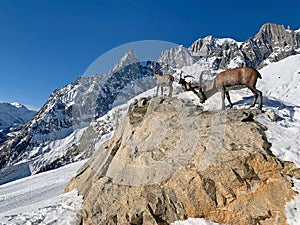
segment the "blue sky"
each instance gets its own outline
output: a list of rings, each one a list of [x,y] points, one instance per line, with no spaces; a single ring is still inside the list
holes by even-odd
[[[160,40],[183,45],[187,47],[197,39],[209,35],[217,37],[230,37],[239,41],[243,41],[255,35],[263,24],[269,22],[289,26],[294,30],[299,29],[300,23],[299,3],[295,0],[275,1],[250,0],[246,1],[230,0],[224,1],[218,0],[210,1],[192,0],[178,1],[162,1],[106,0],[0,0],[0,102],[8,102],[17,101],[23,104],[37,107],[41,107],[53,91],[75,81],[77,77],[83,74],[92,62],[107,51],[130,42],[145,40]]]

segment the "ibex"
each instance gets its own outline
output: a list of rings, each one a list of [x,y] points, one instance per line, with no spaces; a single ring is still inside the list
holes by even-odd
[[[244,67],[240,68],[237,68],[224,71],[220,73],[215,77],[211,83],[209,83],[203,90],[200,86],[198,93],[193,87],[192,90],[200,99],[200,103],[204,103],[207,99],[219,91],[221,92],[222,104],[222,109],[225,110],[225,94],[231,108],[233,105],[230,99],[229,92],[231,90],[237,90],[248,87],[252,92],[254,96],[254,100],[249,108],[255,106],[258,96],[259,98],[258,109],[262,109],[262,92],[255,88],[256,84],[258,78],[262,78],[259,72],[255,69],[248,67]]]
[[[185,91],[192,91],[192,88],[196,89],[194,88],[198,88],[197,89],[201,86],[197,83],[190,83],[189,81],[189,83],[184,79],[188,77],[194,77],[190,75],[185,75],[183,79],[182,76],[182,72],[181,70],[179,82],[178,83],[182,85]]]
[[[161,95],[163,95],[163,88],[164,86],[168,86],[169,88],[169,97],[172,97],[173,88],[172,83],[173,85],[174,78],[173,76],[168,74],[162,75],[158,74],[157,71],[155,64],[154,66],[154,79],[156,79],[157,87],[156,96],[158,96],[159,87],[161,87]],[[160,68],[159,66],[158,70]]]

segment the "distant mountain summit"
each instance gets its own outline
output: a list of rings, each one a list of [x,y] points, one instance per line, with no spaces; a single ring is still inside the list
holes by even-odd
[[[113,69],[109,72],[110,74],[118,71],[119,70],[132,64],[138,63],[139,61],[140,60],[135,57],[134,49],[132,49],[130,50],[124,54],[124,56],[120,59],[118,63],[116,63]]]
[[[193,57],[190,51],[181,45],[178,46],[169,50],[162,51],[161,55],[160,56],[157,61],[161,64],[164,65],[166,65],[177,68],[180,68],[184,66],[189,66],[193,64],[197,61],[195,57]]]
[[[203,38],[200,38],[197,40],[188,48],[190,52],[191,52],[193,56],[205,57],[209,56],[212,52],[216,50],[217,46],[228,45],[238,44],[238,42],[233,39],[229,38],[216,38],[210,35]]]
[[[0,103],[0,144],[7,140],[9,136],[13,136],[14,133],[22,128],[27,122],[33,118],[36,113],[37,112],[28,109],[23,105],[19,103],[15,102],[11,103]]]

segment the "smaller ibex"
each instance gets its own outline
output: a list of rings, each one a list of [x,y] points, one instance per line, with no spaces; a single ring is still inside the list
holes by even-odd
[[[204,103],[207,99],[219,91],[221,92],[222,104],[222,109],[225,110],[225,94],[231,108],[233,105],[230,99],[229,92],[231,90],[238,90],[244,88],[249,88],[254,95],[254,99],[250,107],[251,108],[256,104],[257,98],[259,98],[258,109],[262,109],[262,92],[256,89],[257,78],[262,78],[259,72],[255,69],[248,67],[243,67],[241,68],[237,68],[224,71],[220,73],[214,78],[212,82],[202,89],[200,86],[198,93],[193,87],[192,90],[200,99],[200,103]]]
[[[192,91],[193,89],[197,89],[201,86],[197,83],[190,83],[189,81],[189,83],[184,79],[188,77],[194,77],[190,75],[185,75],[183,79],[182,76],[182,72],[181,70],[179,82],[178,83],[182,85],[185,91]]]
[[[157,71],[160,67],[157,69],[156,70],[156,66],[154,63],[154,70],[153,68],[154,74],[154,79],[156,79],[157,88],[156,95],[157,97],[158,95],[159,87],[161,87],[161,95],[163,95],[163,88],[164,86],[168,86],[169,88],[169,97],[172,97],[173,88],[172,83],[173,85],[174,77],[171,75],[167,74],[161,75],[157,73]]]

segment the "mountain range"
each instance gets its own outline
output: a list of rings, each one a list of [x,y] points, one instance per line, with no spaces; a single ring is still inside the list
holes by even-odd
[[[74,82],[54,91],[44,105],[34,117],[24,125],[17,135],[4,142],[0,147],[0,168],[3,174],[13,179],[16,166],[22,165],[27,175],[33,174],[56,168],[74,161],[90,157],[98,146],[112,134],[128,106],[126,102],[139,94],[152,89],[155,85],[152,63],[139,62],[132,50],[125,54],[110,72],[104,75],[97,74],[93,76],[80,77]],[[267,23],[263,25],[255,36],[243,42],[239,42],[229,38],[218,38],[211,36],[198,39],[188,47],[180,46],[169,50],[163,51],[157,61],[163,66],[162,70],[174,73],[176,71],[181,70],[194,76],[197,81],[202,71],[209,70],[211,78],[219,71],[240,66],[250,66],[259,69],[263,68],[271,63],[276,62],[293,55],[299,54],[300,44],[300,30],[291,30],[281,25]],[[182,90],[176,83],[175,94]],[[3,179],[2,183],[11,179]],[[174,74],[177,80],[178,75]]]

